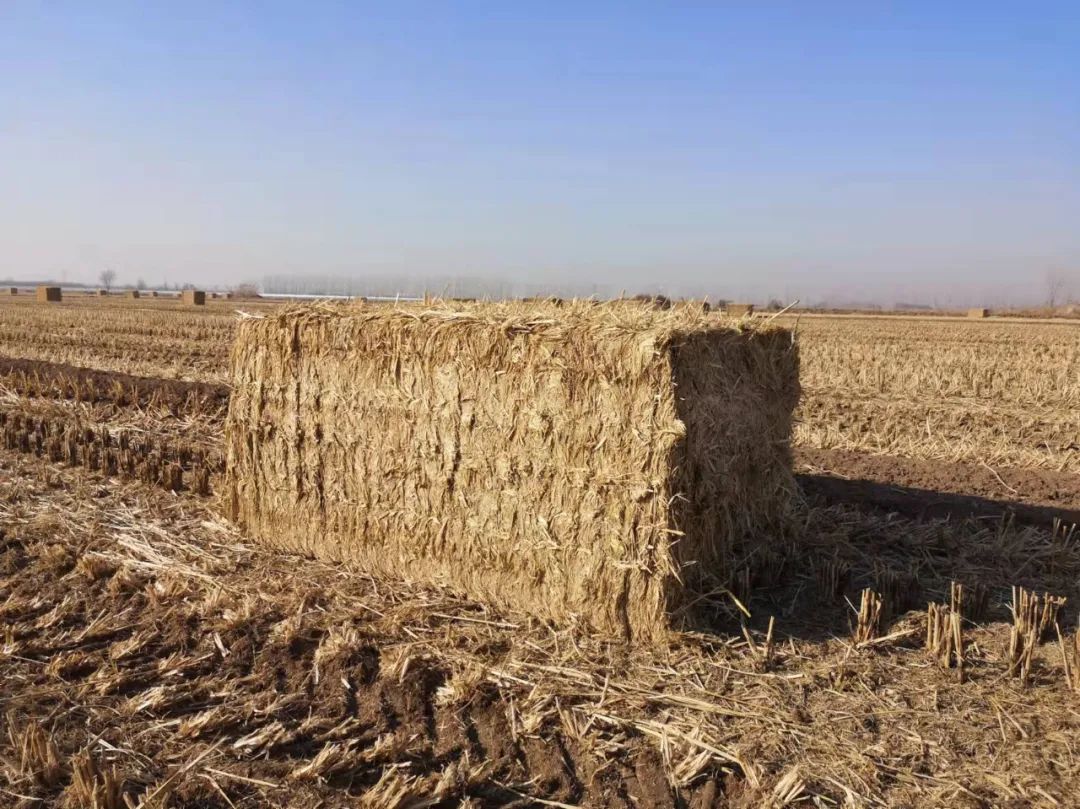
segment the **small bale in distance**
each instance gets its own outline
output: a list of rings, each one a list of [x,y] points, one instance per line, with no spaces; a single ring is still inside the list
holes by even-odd
[[[97,290],[95,294],[101,297],[105,297],[109,295],[108,290],[102,288]]]
[[[9,295],[11,296],[15,296],[19,294],[19,290],[18,287],[10,287],[9,290]]]
[[[645,306],[663,310],[671,309],[672,304],[671,299],[663,295],[658,295],[638,294],[633,297],[632,300]]]
[[[137,289],[135,290],[129,290],[125,293],[125,297],[129,299],[140,299],[140,293]]]
[[[157,298],[159,297],[159,293],[155,290],[156,291],[150,291],[149,294],[151,298]]]
[[[735,318],[747,317],[754,314],[754,305],[746,303],[728,303],[725,310],[727,316]]]
[[[181,299],[183,303],[187,305],[203,306],[206,302],[206,295],[205,291],[192,289],[186,289],[182,291]]]
[[[39,285],[36,289],[36,300],[39,302],[62,302],[62,296],[61,287],[57,286],[53,286]]]
[[[986,308],[972,308],[968,310],[967,315],[969,318],[982,319],[989,317],[989,310]]]
[[[223,503],[228,517],[265,545],[335,561],[377,576],[426,582],[490,604],[645,642],[661,641],[669,628],[692,622],[694,606],[734,574],[735,560],[773,542],[781,546],[794,487],[789,440],[798,390],[798,358],[788,330],[770,326],[732,328],[689,305],[662,310],[622,300],[601,304],[584,301],[562,305],[507,303],[403,305],[370,308],[347,304],[302,305],[239,323],[232,356],[233,389],[226,428],[227,464]]]

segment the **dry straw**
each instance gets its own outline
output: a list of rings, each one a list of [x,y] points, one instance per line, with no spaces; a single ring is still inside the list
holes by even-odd
[[[950,582],[950,605],[934,603],[928,605],[927,618],[926,649],[942,668],[956,667],[961,683],[965,676],[964,667],[965,661],[962,629],[963,617],[963,607],[967,600],[962,583]]]
[[[226,507],[230,516],[268,544],[339,561],[376,574],[446,585],[467,595],[562,622],[581,621],[598,630],[645,639],[657,639],[706,593],[731,583],[747,543],[779,542],[793,485],[788,437],[798,392],[798,357],[787,330],[735,324],[687,305],[665,310],[624,302],[432,304],[373,308],[346,304],[305,306],[240,322],[233,355],[233,393],[227,427]]]
[[[1035,650],[1039,642],[1045,639],[1051,627],[1056,627],[1058,611],[1065,604],[1065,598],[1044,593],[1041,597],[1035,593],[1020,587],[1013,587],[1012,613],[1013,621],[1008,652],[1009,674],[1019,678],[1025,685],[1029,682],[1034,659]]]

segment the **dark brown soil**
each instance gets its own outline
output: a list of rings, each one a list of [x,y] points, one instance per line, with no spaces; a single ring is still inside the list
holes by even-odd
[[[800,485],[808,496],[835,503],[867,504],[916,517],[996,517],[1011,515],[1025,522],[1048,524],[1057,519],[1067,523],[1080,523],[1080,475],[1047,470],[1011,468],[992,469],[987,466],[964,463],[948,463],[860,453],[851,451],[797,448],[796,457]]]
[[[1060,648],[1053,640],[1037,650],[1033,681],[1023,688],[1007,675],[1009,585],[1075,598],[1080,564],[1075,547],[1039,529],[914,521],[845,508],[813,509],[790,559],[763,560],[743,598],[753,612],[754,652],[739,633],[683,636],[667,651],[626,648],[456,600],[443,593],[375,579],[249,546],[215,518],[206,501],[51,463],[32,454],[0,452],[0,622],[0,806],[120,808],[156,793],[161,807],[442,806],[750,807],[782,805],[776,794],[792,794],[796,805],[841,805],[851,790],[866,790],[867,805],[976,807],[1068,803],[1077,777],[1067,763],[1078,728],[1074,693],[1062,683]],[[922,647],[920,616],[902,610],[941,600],[950,580],[986,585],[989,623],[965,625],[967,680],[930,663]],[[881,642],[861,650],[849,642],[851,603],[870,585],[893,602]],[[763,627],[774,616],[779,638],[770,660],[763,656]],[[104,790],[108,775],[118,798],[93,803],[85,785]],[[704,753],[694,737],[738,755]],[[895,595],[914,590],[917,596],[902,605]],[[1074,632],[1071,605],[1062,631]],[[846,573],[828,578],[825,563]]]
[[[0,532],[0,641],[4,646],[0,701],[8,725],[0,728],[0,785],[4,785],[3,755],[9,758],[7,782],[19,787],[0,794],[0,806],[83,806],[72,764],[89,749],[100,772],[114,767],[120,792],[136,802],[202,753],[212,752],[206,763],[168,785],[168,807],[343,806],[382,793],[387,805],[399,805],[387,779],[410,783],[415,797],[440,796],[433,805],[451,807],[468,798],[474,806],[532,806],[535,798],[571,805],[644,809],[724,805],[719,775],[675,792],[653,747],[630,732],[617,759],[577,741],[549,722],[523,730],[514,697],[492,683],[449,689],[451,671],[424,656],[410,660],[358,615],[346,625],[326,617],[320,592],[301,594],[294,602],[215,595],[179,577],[118,565],[103,558],[92,536],[69,542],[44,525]],[[60,765],[54,772],[19,764],[17,743],[31,727],[41,727],[54,745]],[[321,760],[337,744],[341,757]]]

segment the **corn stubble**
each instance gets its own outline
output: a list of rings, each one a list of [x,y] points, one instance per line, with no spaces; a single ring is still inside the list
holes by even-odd
[[[926,648],[932,658],[944,669],[955,668],[960,682],[964,681],[965,674],[964,670],[963,617],[963,607],[965,600],[963,584],[952,582],[950,586],[950,600],[948,605],[933,603],[929,603],[927,611]]]
[[[1057,617],[1060,609],[1066,602],[1065,598],[1044,593],[1040,596],[1021,587],[1013,587],[1011,608],[1013,621],[1010,634],[1008,652],[1008,671],[1011,676],[1016,677],[1025,685],[1030,682],[1035,652],[1038,645],[1047,638],[1050,629],[1057,626]]]

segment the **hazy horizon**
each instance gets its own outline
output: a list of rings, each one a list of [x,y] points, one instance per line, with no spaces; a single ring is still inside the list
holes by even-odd
[[[914,3],[889,11],[854,4],[671,8],[650,4],[419,4],[187,4],[169,9],[132,3],[14,3],[0,9],[0,67],[11,80],[0,85],[0,277],[93,283],[104,268],[116,270],[118,283],[227,285],[282,276],[368,280],[485,279],[492,284],[561,292],[581,288],[732,298],[960,305],[1026,305],[1045,302],[1054,277],[1061,297],[1080,294],[1080,7],[1064,3],[1012,6]]]

